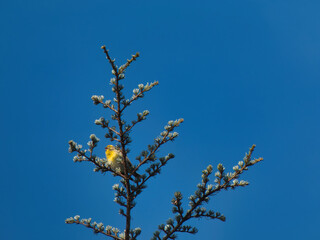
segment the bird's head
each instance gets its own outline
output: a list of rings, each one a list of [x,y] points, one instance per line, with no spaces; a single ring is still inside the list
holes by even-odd
[[[111,150],[109,151],[115,150],[115,147],[112,145],[107,145],[105,148],[105,150]]]

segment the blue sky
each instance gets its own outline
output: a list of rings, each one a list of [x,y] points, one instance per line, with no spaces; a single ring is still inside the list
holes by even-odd
[[[176,156],[159,177],[150,181],[148,187],[141,196],[133,213],[133,226],[142,228],[142,239],[150,239],[152,232],[171,215],[171,199],[175,190],[180,190],[186,197],[192,193],[200,179],[201,172],[209,163],[215,166],[222,161],[229,170],[241,159],[252,144],[257,144],[255,157],[264,157],[265,161],[251,169],[243,177],[251,183],[247,188],[224,192],[213,198],[208,207],[221,212],[228,218],[226,222],[203,220],[193,222],[200,230],[196,236],[180,234],[180,239],[247,239],[319,239],[320,185],[318,174],[320,167],[320,95],[320,30],[320,1],[277,0],[243,1],[119,1],[97,0],[90,1],[54,0],[0,1],[0,65],[1,147],[2,171],[0,175],[0,239],[8,240],[29,239],[37,240],[44,239],[103,239],[84,227],[64,224],[65,218],[78,214],[123,229],[123,218],[117,214],[119,208],[113,201],[114,193],[110,187],[118,180],[111,176],[94,173],[90,164],[74,164],[66,142],[72,139],[85,145],[91,132],[103,139],[104,130],[93,124],[94,120],[109,113],[91,103],[90,97],[95,94],[111,95],[108,82],[112,72],[99,46],[105,44],[120,64],[138,50],[142,56],[128,69],[125,84],[128,97],[137,84],[157,80],[161,84],[129,110],[126,116],[131,121],[137,111],[150,110],[150,117],[133,132],[131,160],[159,134],[168,120],[184,117],[185,121],[179,130],[179,138],[161,149],[161,155],[172,151]],[[100,142],[97,153],[103,157],[103,147],[108,143],[105,139]]]

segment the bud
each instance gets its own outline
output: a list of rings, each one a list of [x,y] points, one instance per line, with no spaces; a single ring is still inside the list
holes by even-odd
[[[90,98],[92,99],[94,104],[96,105],[102,102],[104,98],[104,96],[102,95],[100,96],[94,95]]]
[[[173,138],[176,138],[179,134],[176,132],[175,132],[172,134]]]
[[[124,239],[125,237],[125,233],[120,233],[119,236],[120,239]]]
[[[101,140],[94,135],[96,134],[91,134],[90,136],[90,140],[91,139],[93,143],[99,142]]]
[[[236,173],[237,172],[239,171],[239,166],[234,166],[233,169]]]
[[[207,191],[212,191],[213,187],[213,185],[211,184],[207,186]]]
[[[240,186],[244,186],[249,185],[249,182],[242,180],[241,180],[239,184]]]
[[[164,228],[164,229],[166,232],[171,230],[171,226],[170,225],[166,225]]]
[[[103,223],[99,222],[101,223],[97,224],[97,228],[101,230],[105,230],[104,229]]]
[[[71,153],[77,150],[76,147],[76,143],[72,140],[71,140],[67,143],[69,143],[69,152]]]
[[[119,184],[114,184],[112,188],[114,189],[112,190],[119,190]]]
[[[172,225],[173,225],[174,222],[173,219],[169,218],[167,221],[167,224]]]
[[[141,231],[141,228],[137,227],[139,228],[136,228],[133,230],[136,235],[140,235]]]
[[[134,95],[138,95],[139,91],[139,89],[133,89],[133,93]]]
[[[175,192],[174,195],[176,199],[181,200],[182,199],[182,195],[181,192]]]
[[[112,228],[112,232],[115,232],[113,233],[117,234],[121,231],[120,230],[116,228]]]
[[[221,172],[223,172],[225,169],[221,163],[219,163],[217,167],[217,169]]]
[[[209,174],[211,174],[213,169],[212,165],[208,165],[207,170]]]
[[[221,176],[221,174],[218,170],[215,174],[216,177],[220,178]]]
[[[109,225],[105,227],[105,229],[107,232],[112,230],[112,226],[109,226]]]

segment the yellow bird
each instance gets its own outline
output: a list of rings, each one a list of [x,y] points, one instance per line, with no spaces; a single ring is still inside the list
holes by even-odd
[[[123,156],[121,151],[117,149],[112,145],[108,145],[105,149],[106,158],[110,166],[113,171],[118,171],[115,169],[120,169],[120,171],[123,175],[124,173]],[[133,166],[127,156],[126,158],[127,166],[128,170],[127,168],[128,173],[131,173],[133,170]],[[140,178],[141,176],[137,173],[132,174],[136,177]]]

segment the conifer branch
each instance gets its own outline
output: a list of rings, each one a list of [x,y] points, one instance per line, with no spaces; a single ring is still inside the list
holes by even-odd
[[[149,84],[148,82],[146,85],[142,84],[139,84],[137,89],[134,89],[133,91],[133,95],[130,100],[127,100],[124,105],[122,109],[121,108],[121,112],[125,110],[126,107],[132,104],[132,102],[133,102],[138,99],[144,97],[144,93],[151,90],[153,87],[158,85],[160,83],[157,81],[155,81]]]
[[[103,50],[106,55],[106,59],[107,58],[113,70],[113,74],[117,76],[118,74],[118,70],[115,64],[114,65],[115,60],[113,58],[112,60],[109,54],[109,50],[107,50],[105,45],[104,45],[100,48],[103,49]]]
[[[143,151],[137,158],[138,161],[139,159],[139,163],[132,172],[133,175],[141,166],[145,164],[149,161],[153,161],[157,159],[156,158],[155,154],[156,152],[161,146],[169,141],[173,141],[178,135],[177,131],[176,133],[172,131],[181,124],[184,120],[183,118],[177,120],[168,122],[168,125],[165,126],[165,131],[163,131],[160,135],[160,136],[155,139],[155,144],[153,145],[148,145],[149,151]],[[145,157],[142,159],[140,158]]]
[[[109,226],[104,227],[103,223],[97,223],[95,222],[91,223],[91,218],[87,219],[81,219],[80,221],[80,216],[78,215],[74,216],[76,217],[71,217],[65,220],[65,223],[70,224],[79,224],[85,226],[85,227],[93,229],[94,233],[99,233],[112,238],[112,239],[119,240],[123,240],[123,238],[119,237],[118,234],[120,231],[116,228]]]
[[[120,74],[125,72],[126,68],[129,67],[132,62],[136,60],[136,57],[137,59],[140,55],[138,51],[134,56],[133,54],[131,59],[127,59],[127,61],[124,65],[120,66],[119,71]]]
[[[129,133],[132,129],[137,123],[141,122],[146,119],[146,116],[149,115],[149,111],[148,110],[144,110],[142,113],[138,113],[137,116],[137,120],[132,121],[132,124],[131,125],[127,125],[125,128],[124,134],[125,134]]]
[[[110,139],[112,141],[116,140],[114,141],[120,142],[120,140],[116,137],[114,137],[114,133],[115,134],[118,136],[120,136],[120,133],[117,131],[115,126],[110,127],[109,125],[109,121],[107,121],[102,117],[98,118],[100,119],[95,120],[95,124],[98,125],[99,125],[103,128],[107,128],[108,129],[108,133],[106,133],[105,137]]]
[[[111,172],[115,175],[118,176],[123,177],[121,173],[118,173],[111,169],[108,163],[105,159],[101,159],[94,155],[93,154],[93,150],[96,146],[99,139],[94,136],[96,138],[95,141],[96,142],[92,141],[92,143],[88,142],[89,147],[90,146],[89,150],[82,150],[82,145],[80,145],[76,143],[72,140],[69,141],[69,152],[77,152],[77,154],[72,161],[77,162],[81,162],[86,161],[91,162],[97,167],[93,170],[96,172],[101,171],[102,173],[107,172]],[[86,156],[86,152],[90,151],[90,156]]]
[[[176,213],[175,220],[170,219],[167,221],[167,225],[161,224],[158,228],[166,234],[161,239],[159,230],[154,233],[153,240],[160,239],[164,240],[169,239],[174,239],[177,237],[174,233],[179,232],[196,233],[197,229],[190,226],[184,226],[183,224],[191,218],[196,218],[207,217],[213,219],[218,219],[225,222],[225,217],[218,212],[215,212],[211,210],[207,211],[204,207],[199,207],[210,200],[209,197],[216,194],[222,190],[233,189],[237,187],[249,185],[248,182],[241,180],[240,182],[237,180],[242,173],[249,169],[247,168],[263,160],[262,158],[251,160],[252,152],[254,151],[255,145],[253,145],[250,149],[248,154],[245,154],[244,161],[240,161],[237,165],[233,167],[234,172],[225,174],[224,172],[225,168],[219,163],[217,167],[219,171],[215,173],[216,179],[215,178],[216,185],[208,185],[209,180],[209,176],[212,172],[212,167],[210,164],[203,172],[202,179],[202,183],[197,185],[197,189],[194,195],[189,196],[190,203],[189,204],[190,207],[185,214],[181,206],[182,195],[179,191],[175,193],[175,197],[172,201],[174,206],[172,212]]]
[[[133,195],[135,199],[142,191],[146,187],[145,183],[151,178],[159,174],[160,174],[162,167],[165,166],[170,159],[174,158],[174,155],[170,153],[165,157],[163,157],[159,158],[159,162],[153,163],[145,170],[147,172],[148,176],[144,175],[142,175],[142,180],[136,181],[135,184],[136,184],[133,189]]]
[[[125,77],[122,73],[119,73],[118,69],[115,65],[114,63],[115,61],[111,59],[105,46],[102,46],[102,48],[106,54],[107,58],[113,69],[112,74],[115,75],[115,81],[112,81],[114,85],[113,91],[115,92],[116,96],[115,102],[117,103],[117,111],[115,115],[115,119],[118,123],[119,131],[120,142],[123,159],[122,165],[124,166],[124,178],[127,195],[126,193],[126,211],[125,215],[126,219],[125,240],[129,240],[130,229],[131,221],[131,192],[129,178],[128,165],[126,160],[127,158],[126,153],[127,153],[126,149],[127,139],[125,135],[124,136],[123,125],[124,125],[121,116],[122,116],[122,112],[120,103],[124,98],[121,91],[123,88],[120,84],[119,86],[119,81]]]
[[[108,108],[114,112],[117,113],[119,112],[115,109],[113,104],[111,104],[111,100],[107,100],[104,102],[103,103],[104,97],[103,95],[97,96],[99,95],[93,95],[91,98],[92,100],[95,105],[102,104],[104,108]]]

